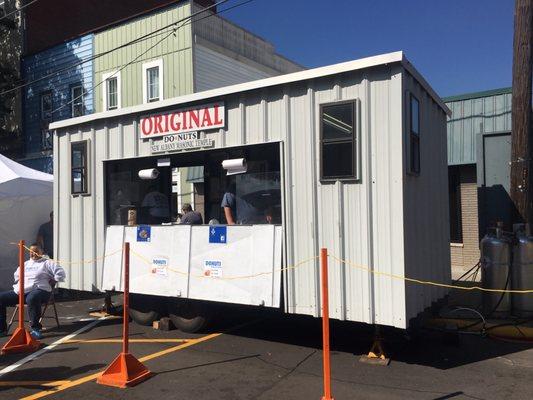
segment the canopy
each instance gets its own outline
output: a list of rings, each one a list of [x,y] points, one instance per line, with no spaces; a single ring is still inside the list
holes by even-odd
[[[9,243],[17,242],[22,239],[26,241],[28,245],[35,241],[39,226],[49,220],[49,214],[52,210],[53,204],[53,175],[37,171],[17,163],[0,154],[0,290],[9,289],[13,283],[13,274],[18,264],[18,247]]]

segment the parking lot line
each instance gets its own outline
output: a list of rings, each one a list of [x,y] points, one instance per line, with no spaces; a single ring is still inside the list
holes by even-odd
[[[57,381],[0,381],[0,387],[13,387],[30,386],[55,387],[71,382],[68,380],[61,380]]]
[[[45,397],[94,380],[101,375],[102,371],[74,380],[53,388],[45,390],[29,396],[19,399],[22,400],[33,400]],[[143,357],[138,360],[141,362],[145,362],[182,349],[213,339],[223,334],[224,333],[216,333],[208,335],[196,339],[192,339],[182,344]]]
[[[63,341],[71,339],[79,334],[84,332],[90,329],[96,325],[100,322],[106,319],[106,317],[102,317],[88,324],[74,332],[58,340],[38,351],[29,355],[26,357],[0,370],[0,377],[17,369],[21,366],[37,358],[48,351],[53,349],[57,346],[63,343]]]
[[[91,344],[96,343],[94,344],[117,343],[121,343],[124,341],[121,339],[74,339],[72,340],[67,340],[62,342],[62,344]],[[181,343],[188,342],[196,339],[129,339],[129,343]]]

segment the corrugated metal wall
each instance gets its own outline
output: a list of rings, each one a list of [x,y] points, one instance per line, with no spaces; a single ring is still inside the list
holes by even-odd
[[[43,52],[23,58],[23,78],[27,81],[42,79],[25,88],[23,107],[24,111],[24,132],[26,139],[26,153],[34,153],[42,151],[41,130],[44,126],[41,121],[41,94],[48,91],[52,92],[53,110],[65,106],[53,114],[53,121],[58,121],[72,117],[72,109],[69,103],[71,99],[71,86],[82,83],[87,93],[84,99],[84,114],[89,114],[94,111],[93,96],[90,90],[93,83],[93,73],[92,62],[81,63],[93,55],[93,34],[79,38],[51,48]],[[81,64],[68,69],[64,68],[75,64]],[[53,74],[54,72],[64,70],[64,71]]]
[[[237,61],[231,58],[200,45],[195,45],[194,54],[195,86],[195,90],[199,92],[211,89],[259,79],[268,77],[272,75]]]
[[[443,99],[452,111],[452,115],[448,119],[448,165],[454,165],[476,163],[476,136],[481,133],[507,132],[511,131],[511,87],[487,92],[470,94],[447,98]]]
[[[403,184],[402,67],[393,64],[338,75],[224,96],[227,115],[226,128],[207,135],[214,139],[216,148],[238,145],[281,141],[284,152],[286,252],[287,264],[291,265],[317,255],[321,247],[327,247],[330,253],[355,265],[404,276],[404,256],[411,264],[408,272],[425,270],[425,276],[436,279],[446,275],[441,269],[450,267],[441,261],[429,266],[425,262],[434,247],[448,247],[447,234],[432,234],[422,229],[407,237],[414,242],[409,245],[410,252],[415,248],[426,256],[418,258],[404,248],[404,226],[406,218],[413,218],[412,229],[421,222],[408,206],[404,217]],[[55,189],[56,230],[58,234],[57,253],[59,259],[76,260],[96,258],[104,253],[104,201],[103,160],[150,155],[149,144],[138,140],[137,114],[103,120],[59,131],[55,141],[55,157],[60,166]],[[331,316],[335,318],[403,327],[407,325],[404,282],[390,277],[373,277],[367,271],[330,259],[330,294]],[[359,105],[357,123],[361,139],[361,183],[319,183],[319,104],[338,100],[356,100]],[[319,262],[315,261],[286,273],[286,307],[288,312],[320,316],[319,276]],[[72,197],[69,193],[69,160],[70,142],[90,138],[91,164],[91,195]],[[444,201],[424,209],[429,197],[447,197],[441,191],[434,194],[425,192],[442,187],[442,180],[437,184],[421,179],[419,184],[404,193],[413,208],[422,207],[424,216],[432,222],[432,229],[448,232]],[[90,290],[100,285],[102,262],[98,260],[83,267],[68,266],[68,286],[74,289]],[[443,148],[425,148],[443,155],[427,154],[423,158],[427,171],[445,167]],[[444,134],[444,113],[433,103],[434,118],[426,123],[437,124],[432,130]],[[410,291],[416,295],[432,296],[416,304],[429,303],[437,298],[435,291]],[[423,234],[432,239],[422,240]],[[428,217],[429,210],[435,213]]]
[[[121,71],[121,106],[126,107],[143,103],[142,86],[142,64],[147,61],[159,59],[163,59],[163,87],[164,98],[170,98],[175,97],[193,92],[193,72],[191,24],[187,21],[178,24],[178,31],[147,52],[147,50],[171,32],[169,28],[157,35],[94,60],[95,82],[99,84],[102,80],[102,74],[118,70],[130,61],[136,60]],[[133,40],[178,21],[182,20],[190,15],[190,2],[180,2],[174,6],[155,13],[151,15],[142,17],[104,31],[95,34],[95,53],[101,53]],[[97,112],[102,111],[103,93],[102,84],[95,91],[95,103]]]
[[[405,236],[405,273],[408,278],[451,284],[451,275],[448,192],[448,181],[446,153],[446,115],[411,75],[405,73],[404,86],[404,130],[407,141],[409,136],[409,94],[411,93],[419,100],[420,108],[420,175],[407,175],[407,165],[404,161],[404,223],[403,227]],[[430,306],[432,302],[444,296],[448,289],[406,282],[407,318],[413,318],[423,309]]]

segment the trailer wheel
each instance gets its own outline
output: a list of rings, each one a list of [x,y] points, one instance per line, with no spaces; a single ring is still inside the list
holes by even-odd
[[[151,326],[153,322],[160,319],[161,315],[161,305],[159,300],[152,296],[133,294],[135,295],[130,295],[130,302],[129,315],[135,323],[145,326]]]
[[[207,326],[208,320],[208,315],[206,311],[206,307],[199,302],[187,300],[179,300],[177,301],[170,301],[168,304],[168,311],[169,317],[173,324],[180,330],[187,333],[192,333],[199,332]]]

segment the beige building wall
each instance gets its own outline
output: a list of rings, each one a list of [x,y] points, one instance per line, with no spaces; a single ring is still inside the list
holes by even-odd
[[[462,226],[462,243],[451,243],[451,252],[452,278],[457,279],[465,272],[475,265],[479,260],[480,255],[479,248],[478,206],[477,193],[476,170],[475,166],[468,165],[461,168],[460,179],[461,212]]]

